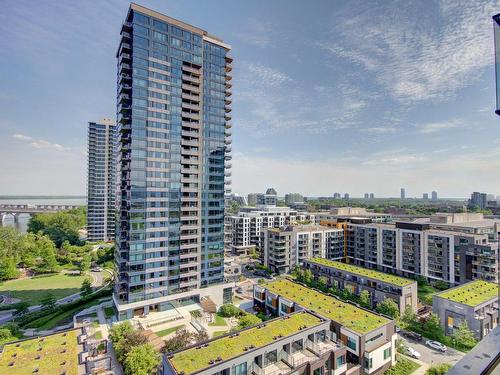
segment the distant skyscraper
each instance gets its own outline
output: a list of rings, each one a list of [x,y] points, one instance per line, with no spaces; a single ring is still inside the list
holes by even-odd
[[[369,193],[365,193],[364,195],[364,199],[369,199]]]
[[[496,109],[495,113],[500,116],[500,14],[496,14],[498,15],[493,16],[494,24],[494,33],[495,55],[495,61],[496,83]]]
[[[350,194],[346,193],[344,195],[344,200],[349,200],[349,195]]]
[[[424,200],[428,200],[429,198],[429,194],[427,193],[423,193],[422,199],[423,197]]]
[[[289,194],[285,194],[285,204],[287,205],[291,205],[295,203],[303,203],[304,201],[304,199],[302,195],[298,193],[287,193]]]
[[[469,206],[472,207],[477,207],[481,209],[482,209],[486,208],[487,204],[487,193],[473,192],[469,201]]]
[[[370,199],[374,199],[375,198],[374,193],[370,193],[369,197]]]
[[[438,200],[438,196],[436,191],[432,191],[431,195],[432,201],[436,201]]]
[[[400,197],[401,199],[405,199],[405,188],[401,188],[400,193]]]
[[[257,193],[251,193],[247,195],[247,202],[248,206],[256,206],[257,202]]]
[[[115,122],[107,118],[97,122],[89,122],[88,127],[88,168],[87,191],[87,239],[90,241],[109,241],[114,240],[115,232],[115,161],[116,127]]]
[[[341,194],[337,192],[336,191],[333,195],[333,199],[339,199],[341,198]]]
[[[136,4],[132,3],[122,26],[117,54],[118,64],[118,102],[117,109],[120,131],[118,207],[119,211],[119,231],[117,235],[117,266],[118,272],[113,299],[121,320],[155,311],[167,311],[181,305],[198,302],[207,295],[218,305],[230,301],[232,288],[220,284],[224,282],[224,229],[225,185],[230,185],[226,171],[231,165],[225,161],[231,159],[230,135],[231,121],[231,68],[230,46],[201,29]]]

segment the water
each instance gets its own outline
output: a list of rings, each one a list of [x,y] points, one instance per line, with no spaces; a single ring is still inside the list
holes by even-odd
[[[31,197],[18,197],[6,198],[0,198],[0,205],[5,204],[35,205],[86,205],[86,197],[45,197],[41,198]],[[21,214],[17,223],[15,223],[13,217],[10,215],[6,216],[2,223],[0,219],[0,226],[10,226],[14,227],[22,233],[26,233],[30,215],[26,214]]]

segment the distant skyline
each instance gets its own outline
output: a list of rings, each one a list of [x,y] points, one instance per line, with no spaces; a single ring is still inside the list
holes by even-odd
[[[411,1],[407,2],[317,1],[311,4],[300,1],[156,1],[150,0],[140,4],[208,30],[231,44],[233,49],[233,191],[244,195],[273,186],[281,196],[288,192],[299,192],[307,196],[330,196],[336,191],[360,197],[366,192],[374,192],[376,197],[398,197],[400,187],[406,187],[406,196],[421,197],[422,193],[437,190],[439,197],[469,197],[474,190],[500,195],[500,119],[495,115],[494,68],[492,15],[500,12],[500,1]],[[37,3],[22,1],[4,2],[0,20],[0,71],[3,77],[0,92],[0,195],[83,195],[86,189],[86,135],[88,122],[115,116],[116,98],[116,52],[119,31],[128,7],[128,1],[46,1]]]

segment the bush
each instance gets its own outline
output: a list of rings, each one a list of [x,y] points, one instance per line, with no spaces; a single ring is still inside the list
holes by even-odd
[[[384,375],[407,375],[412,373],[420,366],[416,363],[408,359],[398,356],[396,365],[393,367],[384,372]]]
[[[445,363],[430,367],[425,374],[426,375],[444,375],[452,366],[453,365],[446,363]]]
[[[219,309],[219,315],[223,317],[237,317],[245,315],[245,312],[237,307],[231,304],[224,304],[226,305],[222,305]]]
[[[257,324],[261,322],[260,318],[254,315],[250,314],[246,314],[246,315],[240,317],[238,321],[238,327],[236,328],[241,329]]]

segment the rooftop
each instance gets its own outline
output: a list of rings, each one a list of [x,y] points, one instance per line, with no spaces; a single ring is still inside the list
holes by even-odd
[[[313,258],[309,260],[309,261],[348,272],[361,276],[377,280],[390,284],[398,286],[404,286],[409,285],[416,282],[416,281],[409,279],[373,270],[350,264],[348,264],[321,258]]]
[[[495,298],[499,298],[499,287],[496,283],[488,282],[480,280],[476,280],[454,288],[452,288],[436,295],[437,296],[444,299],[474,307]]]
[[[382,316],[357,307],[352,304],[341,301],[338,299],[286,279],[281,279],[264,284],[263,287],[277,294],[297,303],[301,306],[319,314],[324,317],[332,320],[341,324],[347,328],[359,333],[364,334],[381,327],[390,322],[390,320]]]
[[[203,345],[198,346],[173,354],[168,360],[178,373],[184,372],[187,375],[197,372],[208,367],[236,357],[251,349],[265,346],[273,342],[278,338],[290,336],[305,328],[317,326],[322,320],[311,313],[303,311],[280,318],[272,320],[239,332],[210,341]],[[216,361],[219,356],[220,360]]]
[[[26,340],[15,343],[5,345],[0,356],[0,374],[18,375],[31,374],[38,367],[38,374],[59,374],[64,372],[67,375],[78,375],[78,346],[77,337],[81,330],[73,330],[66,332],[33,339]]]

